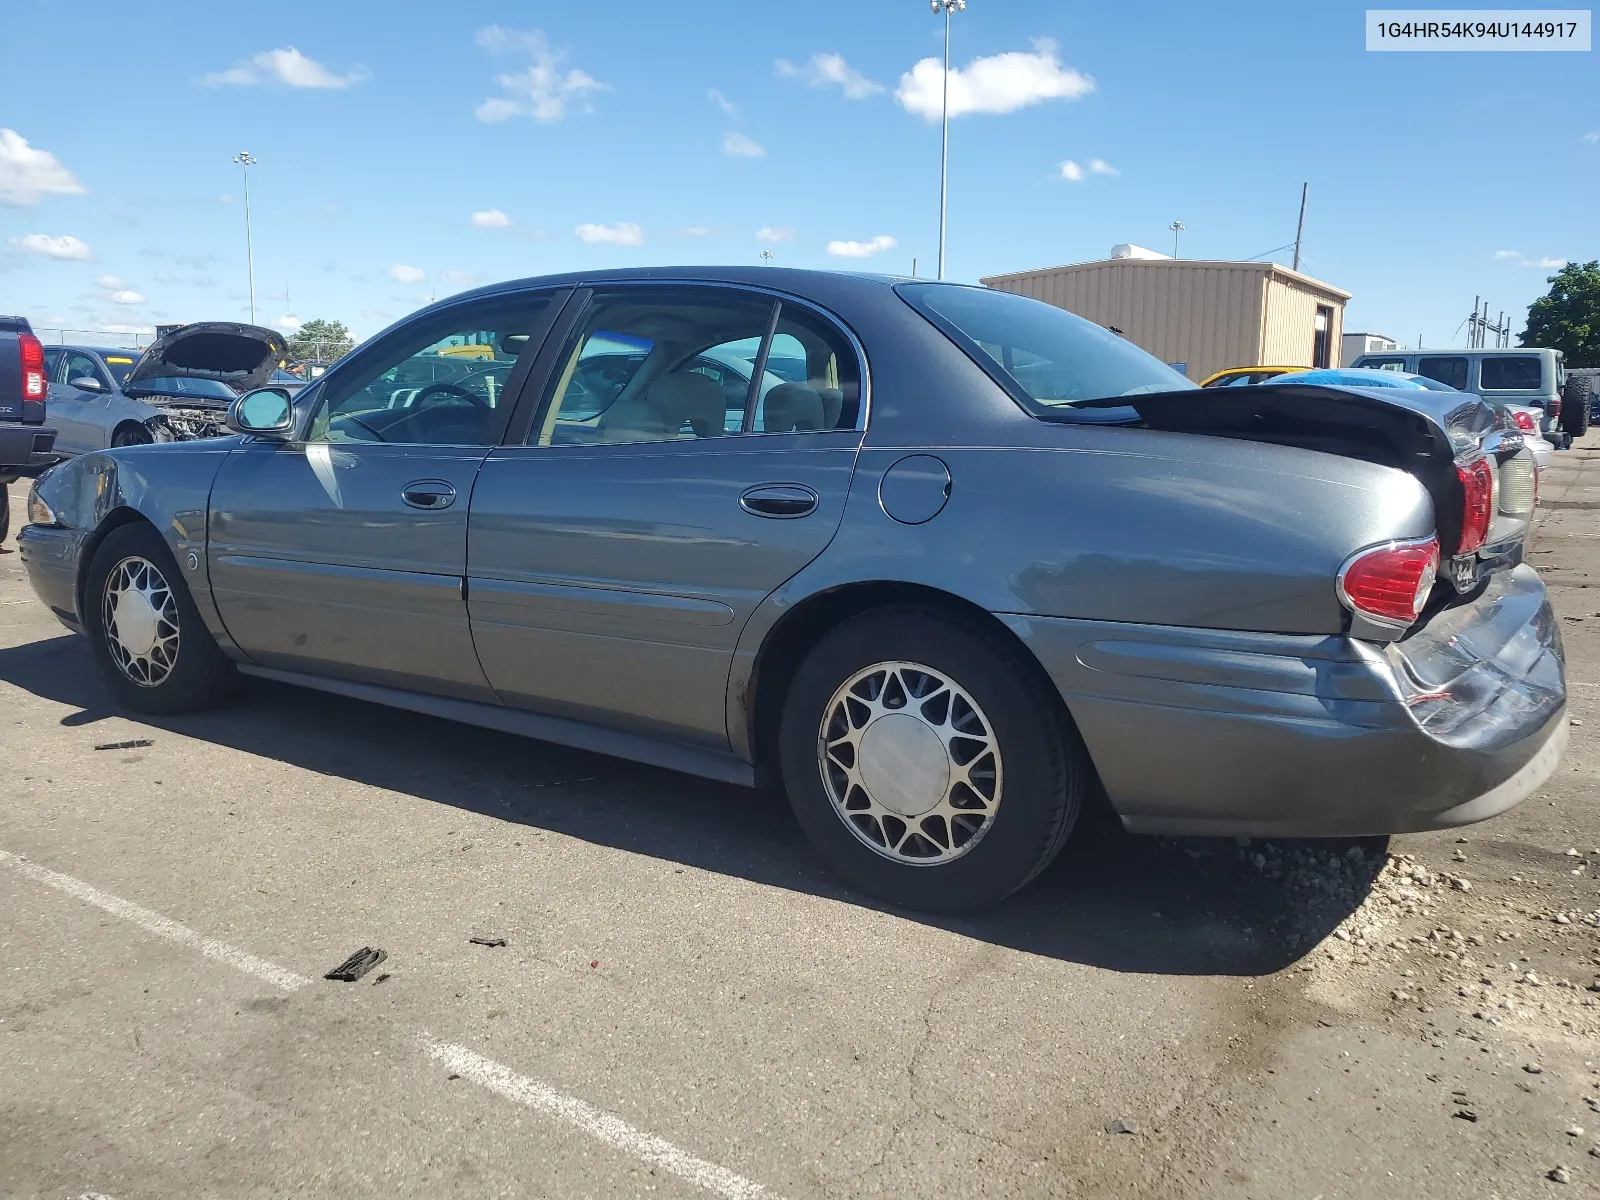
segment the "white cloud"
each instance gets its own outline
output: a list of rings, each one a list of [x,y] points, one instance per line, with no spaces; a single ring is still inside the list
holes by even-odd
[[[1507,261],[1516,262],[1519,266],[1546,269],[1559,269],[1567,265],[1567,259],[1548,256],[1544,256],[1537,258],[1528,257],[1515,250],[1498,250],[1493,253],[1492,258],[1497,261]]]
[[[1520,252],[1515,250],[1506,250],[1502,249],[1494,252],[1492,256],[1494,260],[1516,260],[1521,258]]]
[[[883,85],[874,82],[852,67],[838,53],[819,53],[813,55],[802,68],[781,57],[775,60],[774,67],[777,75],[788,78],[801,78],[812,87],[839,86],[847,99],[864,99],[885,90]]]
[[[1595,130],[1584,134],[1581,140],[1586,143],[1593,144],[1600,143],[1600,130]]]
[[[387,276],[396,282],[404,284],[414,284],[422,282],[427,278],[425,272],[418,268],[404,264],[395,264],[388,267]]]
[[[440,280],[448,283],[461,284],[469,284],[477,281],[477,276],[467,272],[451,269],[439,271]]]
[[[218,195],[217,202],[221,204],[228,205],[234,204],[238,199],[234,194],[225,192]]]
[[[96,285],[104,289],[113,290],[119,289],[125,286],[125,282],[118,277],[110,274],[103,274],[95,280]]]
[[[581,224],[575,227],[574,234],[581,241],[588,244],[609,244],[623,246],[637,246],[643,244],[646,232],[637,224],[629,222],[621,222],[610,226],[593,223]]]
[[[296,333],[303,324],[300,319],[292,315],[287,314],[269,322],[272,326],[287,333]]]
[[[1087,165],[1092,173],[1104,175],[1115,176],[1121,174],[1118,170],[1103,159],[1097,158],[1092,158]]]
[[[1085,177],[1085,169],[1073,160],[1065,160],[1058,165],[1058,177],[1073,182],[1082,181]]]
[[[707,91],[707,99],[718,106],[726,115],[733,116],[737,115],[737,106],[718,89],[712,88]]]
[[[726,155],[738,157],[760,157],[765,155],[765,148],[742,132],[729,132],[724,138],[722,144],[722,152]]]
[[[47,195],[75,195],[84,193],[85,187],[49,152],[32,147],[25,138],[12,129],[0,126],[0,204],[15,207],[31,207]]]
[[[146,297],[139,292],[129,289],[111,291],[106,298],[114,303],[125,305],[138,305],[146,302]]]
[[[830,241],[827,245],[827,252],[830,256],[852,258],[866,258],[893,248],[898,244],[894,237],[886,235],[879,235],[865,242],[855,241]]]
[[[1060,63],[1053,40],[1036,39],[1033,52],[1010,52],[975,59],[964,69],[952,68],[949,78],[949,116],[957,117],[974,113],[1002,114],[1051,99],[1074,99],[1095,90],[1092,79]],[[932,122],[940,120],[942,110],[943,66],[939,58],[928,57],[915,64],[911,71],[901,76],[895,98],[906,110]]]
[[[473,211],[470,219],[473,226],[477,228],[502,228],[510,226],[512,222],[508,215],[502,211],[497,209]]]
[[[93,251],[89,244],[71,235],[52,236],[40,233],[35,233],[10,238],[10,244],[24,251],[59,260],[91,260]]]
[[[492,54],[523,54],[531,61],[524,71],[496,76],[496,82],[510,95],[485,99],[475,110],[478,120],[493,124],[519,116],[526,116],[545,124],[557,122],[566,116],[569,104],[576,104],[583,111],[591,111],[586,96],[608,88],[580,69],[559,70],[561,56],[552,50],[542,30],[519,31],[496,25],[480,29],[477,34],[477,45]]]
[[[796,231],[793,226],[764,226],[756,231],[755,236],[756,240],[764,242],[787,242],[793,239]]]
[[[703,225],[695,225],[679,228],[673,231],[675,236],[686,237],[703,237],[711,235],[712,231],[710,227]]]
[[[320,63],[304,55],[293,46],[261,52],[239,61],[226,70],[205,75],[202,80],[203,84],[246,86],[274,82],[290,87],[316,89],[343,89],[371,78],[365,67],[355,65],[344,75],[333,73]]]
[[[1549,269],[1559,269],[1567,265],[1568,259],[1547,256],[1526,262],[1525,265]]]
[[[97,332],[129,335],[153,332],[150,327],[111,322],[97,322]]]

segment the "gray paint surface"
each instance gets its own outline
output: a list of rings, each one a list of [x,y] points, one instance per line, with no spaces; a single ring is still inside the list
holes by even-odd
[[[1347,456],[1229,436],[1056,423],[1033,418],[955,344],[902,302],[887,279],[758,268],[681,268],[566,276],[479,290],[424,311],[427,316],[512,292],[624,280],[710,282],[798,297],[829,313],[866,348],[867,432],[727,437],[692,443],[444,449],[224,441],[88,455],[40,484],[69,527],[21,539],[38,590],[56,607],[101,523],[115,510],[140,513],[163,531],[176,554],[202,552],[210,577],[190,583],[227,649],[248,665],[352,681],[415,708],[429,696],[525,711],[558,739],[569,721],[598,732],[581,744],[643,758],[640,738],[763,767],[755,728],[765,647],[810,606],[886,583],[990,613],[1017,636],[1058,688],[1119,811],[1139,827],[1358,833],[1421,826],[1515,774],[1547,745],[1565,699],[1559,644],[1538,579],[1507,551],[1496,586],[1432,616],[1403,653],[1425,650],[1433,621],[1473,655],[1457,666],[1485,701],[1461,729],[1427,728],[1400,688],[1411,662],[1351,634],[1333,579],[1351,552],[1392,539],[1425,536],[1445,519],[1413,473]],[[948,501],[917,525],[885,512],[885,475],[912,456],[936,457],[949,473]],[[520,443],[557,357],[548,345],[509,397],[508,441]],[[748,490],[772,485],[816,494],[816,510],[799,519],[762,519],[740,505]],[[1325,755],[1326,787],[1289,806],[1280,785],[1306,738]],[[1446,446],[1448,415],[1427,392],[1375,398]],[[408,482],[447,480],[458,495],[452,508],[421,514],[399,500]],[[1371,800],[1354,815],[1341,796],[1359,786]],[[453,713],[509,727],[474,708]]]

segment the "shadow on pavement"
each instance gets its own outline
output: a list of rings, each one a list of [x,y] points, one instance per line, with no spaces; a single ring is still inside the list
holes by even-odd
[[[885,906],[847,890],[819,861],[778,792],[754,792],[592,754],[293,687],[250,679],[235,703],[217,712],[172,718],[137,717],[142,723],[322,773],[644,855],[873,908]],[[1015,949],[1120,971],[1179,974],[1263,974],[1279,970],[1302,956],[1362,902],[1384,861],[1384,839],[1243,845],[1223,839],[1166,839],[1129,836],[1111,817],[1090,810],[1058,860],[1034,883],[999,906],[974,916],[948,918],[901,912],[902,917]],[[0,679],[47,699],[77,707],[61,724],[80,727],[115,713],[82,637],[65,636],[0,650]]]

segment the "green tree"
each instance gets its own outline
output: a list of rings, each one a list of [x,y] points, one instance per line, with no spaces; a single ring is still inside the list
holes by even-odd
[[[289,356],[292,361],[309,360],[331,362],[349,350],[354,343],[354,339],[343,322],[335,320],[331,321],[319,318],[306,321],[289,340]]]
[[[1550,291],[1530,304],[1526,329],[1519,338],[1522,346],[1551,348],[1563,351],[1567,367],[1600,367],[1600,260],[1584,264],[1568,263],[1555,275],[1548,277]]]

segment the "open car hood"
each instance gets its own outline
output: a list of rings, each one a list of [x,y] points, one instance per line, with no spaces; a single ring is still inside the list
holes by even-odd
[[[153,343],[142,355],[124,381],[124,387],[157,378],[200,378],[221,381],[242,392],[262,386],[280,365],[287,353],[287,344],[280,334],[264,327],[232,322],[202,322],[184,326]]]

